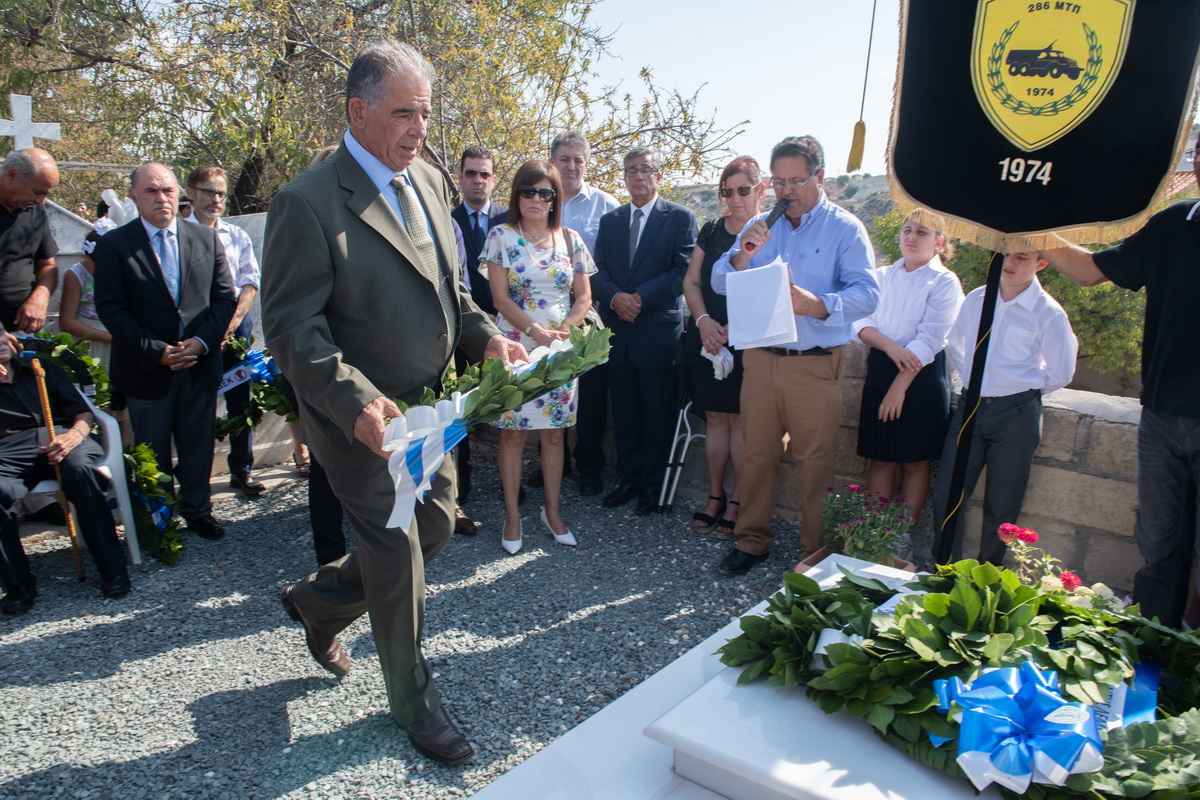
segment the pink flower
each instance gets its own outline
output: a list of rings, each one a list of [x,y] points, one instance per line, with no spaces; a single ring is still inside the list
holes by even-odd
[[[1004,523],[999,526],[998,532],[998,536],[1004,543],[1011,543],[1017,541],[1020,528],[1014,524],[1010,523]]]
[[[854,484],[849,484],[848,488],[853,491],[858,491],[862,488],[858,485]]]
[[[1073,591],[1081,585],[1082,581],[1078,576],[1070,572],[1062,571],[1058,576],[1065,590],[1069,591]]]
[[[1028,528],[1024,528],[1017,534],[1017,538],[1021,541],[1030,544],[1036,543],[1039,537],[1037,532]]]

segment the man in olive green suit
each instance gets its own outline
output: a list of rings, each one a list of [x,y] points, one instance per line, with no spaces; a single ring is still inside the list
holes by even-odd
[[[456,346],[472,357],[524,358],[524,350],[503,337],[462,286],[445,182],[437,171],[417,159],[431,112],[432,67],[409,45],[386,40],[366,48],[353,63],[346,83],[348,131],[336,153],[289,183],[271,202],[267,223],[262,280],[263,321],[267,344],[298,395],[303,438],[315,451],[351,521],[357,549],[283,591],[285,611],[304,627],[309,650],[322,666],[340,677],[351,667],[336,635],[365,612],[369,613],[392,713],[419,751],[446,764],[464,761],[474,752],[443,709],[420,647],[424,610],[424,565],[450,539],[454,523],[453,460],[446,458],[407,530],[385,528],[395,494],[382,446],[385,418],[401,415],[392,398],[414,403],[426,387],[438,387]]]

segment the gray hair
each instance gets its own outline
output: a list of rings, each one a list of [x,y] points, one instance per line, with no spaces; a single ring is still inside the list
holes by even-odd
[[[661,171],[662,161],[660,152],[650,147],[636,146],[627,151],[622,162],[627,166],[633,159],[644,157],[650,160],[650,161],[657,171]]]
[[[586,137],[581,133],[577,131],[567,131],[555,136],[550,145],[550,156],[551,160],[555,159],[559,148],[563,146],[573,147],[577,147],[582,149],[585,161],[590,161],[590,146]]]
[[[129,176],[131,190],[135,187],[137,178],[143,169],[150,167],[161,167],[173,178],[178,188],[179,184],[178,178],[170,167],[160,162],[145,162],[134,169]]]
[[[392,75],[423,79],[432,87],[436,74],[433,67],[412,45],[392,39],[385,39],[367,46],[361,51],[352,64],[347,78],[346,89],[347,113],[349,101],[354,98],[361,98],[370,108],[375,108],[383,97],[385,80]]]
[[[11,170],[16,172],[16,177],[22,184],[32,180],[38,173],[41,165],[28,148],[11,152],[0,164],[0,173],[6,173]]]
[[[781,141],[772,149],[770,161],[772,171],[774,171],[775,162],[780,158],[801,156],[805,158],[810,175],[824,168],[825,164],[822,144],[812,136],[798,136],[794,137],[788,137]]]

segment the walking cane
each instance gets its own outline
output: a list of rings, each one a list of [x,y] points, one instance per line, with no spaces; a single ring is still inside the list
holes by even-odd
[[[57,498],[64,511],[71,545],[72,557],[77,577],[81,583],[85,580],[84,568],[81,556],[74,517],[63,487],[62,473],[60,464],[54,464],[55,477],[59,486]],[[45,372],[38,359],[34,358],[32,364],[42,408],[44,420],[48,433],[48,442],[53,443],[57,439],[45,379]]]

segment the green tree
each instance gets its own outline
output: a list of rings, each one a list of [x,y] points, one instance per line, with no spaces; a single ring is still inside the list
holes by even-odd
[[[648,100],[635,101],[618,87],[591,90],[593,67],[609,40],[587,20],[595,0],[365,0],[184,0],[141,7],[132,0],[31,0],[21,8],[0,13],[0,62],[8,71],[7,84],[38,95],[38,113],[56,113],[69,143],[89,124],[101,132],[93,161],[160,159],[184,171],[204,162],[221,165],[234,176],[230,212],[261,211],[275,191],[307,165],[315,150],[338,141],[345,128],[343,86],[349,63],[363,44],[389,36],[411,42],[435,65],[439,77],[434,89],[434,116],[423,156],[451,177],[463,146],[481,141],[493,150],[502,179],[525,159],[544,156],[553,133],[570,128],[582,129],[594,143],[593,174],[599,185],[620,186],[620,155],[636,142],[664,150],[673,174],[698,174],[720,157],[737,129],[721,130],[699,108],[697,97],[659,88],[648,69],[641,72]],[[83,87],[89,102],[42,106],[42,100],[70,82]]]

